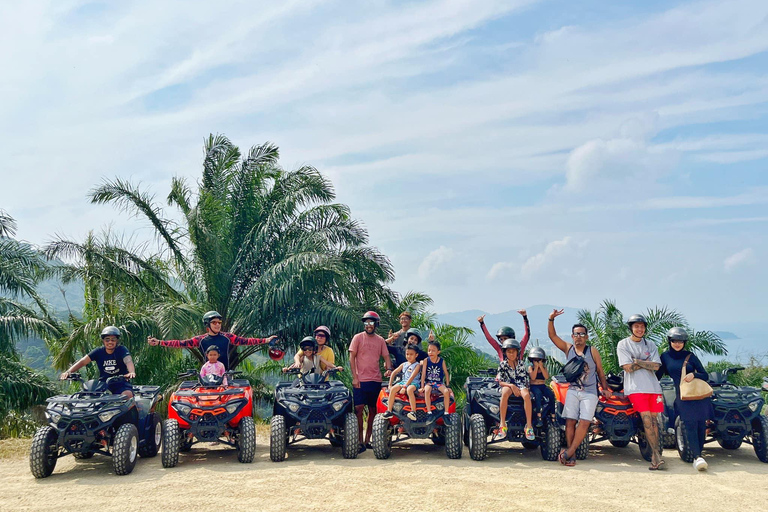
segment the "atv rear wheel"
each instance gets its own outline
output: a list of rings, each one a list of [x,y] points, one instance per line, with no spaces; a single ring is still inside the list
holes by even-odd
[[[85,460],[90,459],[94,456],[95,452],[91,451],[86,451],[88,452],[76,452],[72,453],[73,457],[78,460]]]
[[[343,437],[342,454],[345,459],[352,459],[356,458],[359,452],[359,429],[356,416],[354,412],[348,412],[345,416],[345,419]]]
[[[540,443],[537,441],[530,441],[526,439],[525,439],[521,441],[522,446],[527,450],[533,450],[539,448]]]
[[[163,436],[162,423],[159,415],[155,412],[149,416],[148,420],[150,427],[147,438],[145,441],[144,445],[139,448],[139,455],[144,458],[150,458],[156,456],[159,451]]]
[[[561,431],[558,424],[554,421],[549,421],[546,427],[544,440],[540,444],[541,454],[543,459],[549,461],[553,461],[557,460],[561,447]]]
[[[131,473],[135,466],[138,455],[138,448],[139,442],[138,435],[138,431],[135,425],[130,423],[121,425],[114,437],[112,456],[113,468],[116,475],[126,475]]]
[[[32,441],[30,453],[30,470],[35,478],[44,478],[50,476],[56,465],[58,454],[58,447],[57,443],[58,437],[57,432],[51,426],[43,426],[38,429]]]
[[[275,415],[271,418],[270,425],[270,460],[273,462],[281,462],[285,459],[287,442],[287,433],[285,417],[281,415]]]
[[[238,438],[237,443],[238,461],[242,463],[252,463],[255,456],[256,442],[255,424],[253,418],[248,415],[240,420],[238,427]]]
[[[630,441],[628,440],[611,439],[610,442],[614,447],[617,447],[622,448],[628,446],[628,445]]]
[[[460,459],[462,454],[463,445],[462,440],[462,425],[456,414],[449,415],[450,420],[450,424],[444,427],[445,435],[445,446],[446,454],[449,459]]]
[[[470,417],[469,424],[469,441],[468,445],[470,456],[473,460],[480,461],[485,459],[487,455],[487,431],[484,417],[480,414],[474,414]]]
[[[652,459],[652,449],[646,438],[644,433],[640,432],[637,436],[637,442],[642,458],[650,463]],[[663,451],[663,447],[661,445],[659,448],[659,455],[662,455]]]
[[[589,432],[584,438],[580,444],[576,449],[575,456],[577,460],[584,460],[588,457],[589,449]]]
[[[163,468],[168,468],[175,467],[178,463],[180,447],[182,440],[182,433],[179,428],[177,419],[168,419],[163,422],[163,435],[161,460]]]
[[[730,440],[726,440],[718,438],[717,441],[720,446],[725,449],[729,450],[733,450],[737,449],[741,447],[743,441],[742,439]]]
[[[688,443],[687,431],[684,422],[677,418],[675,427],[676,433],[676,447],[681,460],[688,463],[693,463],[694,457],[691,451],[689,441]]]
[[[752,438],[754,450],[758,458],[761,462],[768,463],[768,417],[761,415],[752,422],[753,429],[752,432]]]
[[[383,414],[377,414],[374,418],[371,441],[373,448],[375,457],[378,459],[386,459],[391,456],[392,438],[389,419],[385,418]]]

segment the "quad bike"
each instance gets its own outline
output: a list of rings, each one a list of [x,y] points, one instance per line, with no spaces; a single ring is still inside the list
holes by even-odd
[[[161,399],[160,386],[133,386],[134,397],[130,398],[120,394],[111,394],[108,389],[108,384],[126,379],[122,376],[114,376],[104,380],[83,380],[79,373],[69,374],[68,380],[81,382],[81,391],[70,395],[59,395],[47,399],[46,415],[49,424],[38,429],[32,442],[30,454],[30,469],[35,478],[46,478],[53,472],[58,458],[71,454],[78,460],[89,459],[97,453],[112,457],[113,469],[116,475],[127,475],[134,469],[138,455],[145,457],[155,457],[162,441],[162,423],[155,407]]]
[[[431,407],[432,414],[428,414],[424,397],[419,394],[417,396],[415,414],[417,418],[414,422],[406,416],[412,410],[406,394],[398,394],[395,398],[392,418],[386,418],[384,414],[388,409],[389,392],[387,384],[383,382],[377,405],[377,414],[374,419],[371,440],[375,457],[379,459],[386,459],[390,457],[393,443],[409,439],[424,439],[429,438],[435,445],[444,446],[447,457],[451,459],[460,459],[462,452],[462,426],[455,413],[456,404],[452,393],[448,411],[444,410],[443,398],[439,392],[433,393]],[[447,417],[449,425],[444,421]]]
[[[274,462],[279,462],[285,459],[287,445],[305,439],[322,439],[327,437],[334,446],[341,446],[343,458],[354,459],[358,454],[358,425],[351,394],[340,380],[325,380],[328,375],[335,374],[339,370],[327,370],[322,373],[308,373],[302,376],[299,369],[292,369],[287,373],[300,375],[294,382],[279,382],[275,391],[275,402],[271,421],[270,446],[270,459]]]
[[[236,448],[238,461],[242,463],[251,463],[254,459],[256,442],[255,425],[252,414],[252,390],[249,382],[244,379],[233,379],[242,372],[228,371],[225,375],[228,381],[226,385],[223,383],[224,377],[213,375],[199,377],[197,381],[183,381],[176,392],[170,398],[168,410],[168,419],[164,422],[162,462],[164,468],[176,467],[180,451],[189,451],[192,445],[201,442],[219,442]],[[188,370],[179,374],[180,379],[197,375],[197,370]]]
[[[508,429],[506,437],[499,434],[500,414],[500,387],[495,378],[496,370],[480,371],[481,377],[469,377],[464,386],[467,398],[462,419],[464,427],[464,444],[468,446],[470,457],[474,460],[482,460],[486,458],[488,444],[505,441],[519,441],[527,449],[540,448],[542,459],[550,461],[557,460],[562,443],[562,434],[555,417],[555,405],[547,395],[543,397],[544,401],[540,411],[534,409],[534,414],[541,413],[542,425],[533,427],[537,439],[530,441],[524,437],[526,418],[522,398],[511,396],[508,403],[506,422]]]
[[[768,416],[761,414],[765,401],[758,388],[747,386],[735,386],[727,381],[728,376],[744,369],[743,367],[733,367],[721,372],[709,372],[709,383],[714,391],[712,402],[714,409],[714,423],[708,430],[708,438],[705,443],[716,441],[722,448],[731,450],[739,448],[744,441],[752,445],[759,460],[768,463]],[[678,451],[682,460],[692,463],[693,457],[690,451],[684,423],[678,419],[676,426],[676,437]],[[763,389],[768,390],[768,381],[763,380]]]
[[[588,433],[576,451],[576,458],[582,460],[587,458],[589,444],[607,440],[615,447],[626,447],[631,441],[638,445],[642,457],[647,461],[651,461],[652,450],[646,438],[640,414],[635,411],[628,397],[623,394],[623,376],[610,374],[605,378],[614,394],[610,399],[600,395],[593,420]],[[566,395],[569,385],[563,375],[557,375],[552,378],[551,386],[557,399],[556,412],[561,429],[565,430],[565,419],[562,415]],[[667,424],[666,415],[662,413],[659,420],[662,426]],[[661,435],[663,430],[660,426],[659,430]],[[659,451],[663,451],[662,445]]]
[[[664,418],[666,421],[660,427],[661,442],[664,449],[676,449],[676,437],[675,428],[677,415],[675,409],[674,404],[676,397],[676,392],[673,381],[668,375],[658,380],[662,389],[662,393],[664,402]]]

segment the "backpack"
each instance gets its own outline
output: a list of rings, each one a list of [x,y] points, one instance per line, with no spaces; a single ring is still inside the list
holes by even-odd
[[[571,359],[563,366],[562,373],[568,383],[572,383],[577,382],[582,375],[587,365],[586,358],[583,356],[577,356]],[[591,348],[589,345],[586,345],[583,354],[586,355]],[[573,347],[575,353],[575,346],[574,348]]]

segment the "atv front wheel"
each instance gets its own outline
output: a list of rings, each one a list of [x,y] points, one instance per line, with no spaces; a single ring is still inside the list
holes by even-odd
[[[558,424],[554,421],[549,421],[546,427],[545,438],[540,444],[541,454],[543,459],[549,461],[553,461],[557,460],[561,447],[561,431]]]
[[[385,418],[383,414],[377,414],[374,418],[371,441],[373,448],[375,457],[378,459],[386,459],[390,457],[392,444],[392,436],[390,430],[390,424],[389,419]]]
[[[469,422],[470,426],[469,431],[469,452],[472,460],[481,461],[485,459],[487,455],[487,431],[484,417],[480,414],[473,414],[470,418]]]
[[[135,466],[138,455],[138,443],[139,445],[138,432],[136,426],[130,423],[126,423],[119,428],[114,438],[112,458],[113,468],[116,475],[126,475],[131,473]]]
[[[729,450],[733,450],[737,449],[741,447],[743,441],[742,439],[730,440],[726,440],[718,438],[717,441],[720,446],[725,449]]]
[[[460,459],[462,454],[463,445],[462,440],[462,425],[456,414],[449,415],[450,420],[450,424],[444,427],[445,433],[445,446],[446,454],[449,459]]]
[[[159,414],[154,412],[146,419],[149,423],[150,427],[147,437],[143,446],[139,447],[139,455],[144,458],[150,458],[156,456],[159,451],[160,446],[162,442],[163,434],[162,423]]]
[[[178,421],[174,419],[168,419],[163,422],[163,435],[161,460],[163,468],[170,468],[175,467],[178,463],[181,440],[181,433],[178,425]]]
[[[270,427],[270,460],[273,462],[281,462],[285,459],[287,440],[287,434],[285,417],[281,415],[275,415],[271,418]]]
[[[617,447],[622,448],[628,446],[628,445],[630,441],[629,440],[611,439],[610,442],[614,447]]]
[[[688,463],[692,463],[694,459],[688,440],[687,434],[687,430],[683,421],[682,422],[679,417],[676,420],[675,431],[676,429],[676,447],[681,460]]]
[[[761,415],[752,422],[753,429],[752,432],[752,438],[754,450],[758,458],[761,462],[768,463],[768,417]]]
[[[57,432],[51,426],[43,426],[38,429],[32,441],[30,453],[30,470],[35,478],[44,478],[50,476],[54,469],[58,458]]]
[[[589,451],[589,432],[584,438],[580,444],[576,449],[575,456],[577,460],[583,460],[587,459]]]
[[[255,456],[256,442],[255,424],[253,418],[247,415],[246,417],[242,418],[238,426],[238,439],[237,443],[238,461],[242,463],[252,463]]]
[[[359,430],[357,418],[354,412],[347,412],[345,417],[343,437],[342,454],[345,459],[352,459],[356,458],[359,452]]]

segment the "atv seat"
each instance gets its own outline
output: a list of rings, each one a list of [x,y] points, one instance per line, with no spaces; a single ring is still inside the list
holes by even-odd
[[[184,381],[180,384],[179,389],[191,389],[197,386],[198,382],[196,381]]]

